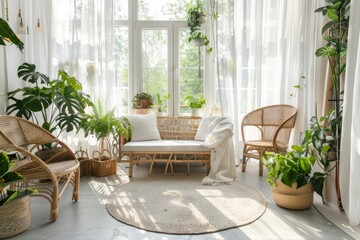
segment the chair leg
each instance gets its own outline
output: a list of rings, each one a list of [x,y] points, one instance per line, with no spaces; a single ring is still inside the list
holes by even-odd
[[[263,176],[263,164],[261,160],[262,157],[264,152],[260,151],[258,152],[259,154],[259,176]]]
[[[50,217],[50,221],[56,221],[58,217],[59,209],[59,205],[58,207],[59,202],[58,195],[59,194],[58,189],[58,183],[55,185],[53,185],[53,189],[51,205]]]
[[[131,156],[129,163],[129,175],[128,173],[129,177],[132,177],[133,171],[133,165],[134,165],[132,157]]]
[[[245,172],[246,170],[246,166],[248,158],[243,155],[242,164],[242,172]]]
[[[74,179],[75,177],[74,181],[73,196],[73,201],[78,201],[79,196],[80,180],[80,167],[76,170],[75,174]]]
[[[261,160],[259,160],[259,176],[263,176],[263,162],[262,164]]]

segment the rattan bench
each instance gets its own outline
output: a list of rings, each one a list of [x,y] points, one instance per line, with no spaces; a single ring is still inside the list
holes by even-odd
[[[203,146],[201,146],[202,142],[193,140],[202,117],[188,116],[179,116],[175,117],[165,116],[157,116],[157,126],[162,140],[156,140],[136,142],[127,142],[119,141],[120,156],[119,161],[129,161],[129,177],[132,177],[133,173],[133,166],[143,163],[150,163],[150,175],[155,163],[165,163],[165,174],[167,173],[169,166],[172,174],[174,170],[173,164],[178,163],[187,163],[187,173],[190,174],[190,163],[201,163],[205,165],[207,173],[210,171],[210,149]]]

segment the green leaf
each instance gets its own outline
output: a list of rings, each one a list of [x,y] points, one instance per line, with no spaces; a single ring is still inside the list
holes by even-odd
[[[337,24],[335,21],[328,21],[330,22],[326,23],[322,29],[322,34],[323,34],[329,29],[333,26]]]
[[[337,13],[337,10],[335,9],[328,9],[327,11],[327,15],[331,20],[338,21],[339,17]]]
[[[322,47],[318,49],[317,49],[315,53],[317,57],[321,56],[325,56],[329,57],[338,55],[337,54],[336,51],[337,50],[328,46],[323,46],[325,47]]]
[[[21,175],[15,172],[7,172],[6,174],[2,176],[2,178],[4,181],[5,182],[0,182],[0,186],[3,187],[9,185],[11,183],[24,179]]]
[[[24,46],[24,44],[23,43],[13,31],[9,25],[6,21],[0,18],[0,45],[6,45],[6,42],[15,44],[19,49],[21,51],[23,50]],[[5,42],[4,40],[5,38]]]
[[[36,71],[36,66],[33,64],[28,63],[24,63],[18,67],[18,72],[17,70],[18,77],[25,81],[36,84],[39,79],[40,81],[40,83],[47,84],[49,83],[49,77],[44,74],[37,72]]]
[[[4,151],[1,151],[0,154],[0,178],[4,178],[3,177],[8,171],[10,167],[10,163],[7,155]]]

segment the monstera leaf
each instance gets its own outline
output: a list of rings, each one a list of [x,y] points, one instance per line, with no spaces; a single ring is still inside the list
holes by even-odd
[[[12,30],[6,21],[0,18],[0,45],[6,45],[6,42],[15,44],[20,50],[21,51],[23,50],[24,46],[23,42],[22,42]]]
[[[25,81],[32,83],[37,84],[38,80],[40,80],[40,83],[47,84],[49,83],[49,77],[44,74],[40,73],[36,71],[36,67],[34,64],[24,63],[18,67],[18,71],[17,73],[19,78],[20,78]]]

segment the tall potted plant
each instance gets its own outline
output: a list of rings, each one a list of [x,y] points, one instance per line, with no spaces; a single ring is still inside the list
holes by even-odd
[[[24,231],[30,227],[31,219],[30,199],[29,196],[33,193],[37,192],[34,188],[30,188],[20,191],[21,190],[12,190],[8,189],[8,186],[22,180],[23,178],[21,175],[15,172],[11,171],[13,164],[9,160],[8,156],[4,151],[0,151],[0,219],[0,239],[13,236],[18,234]]]
[[[42,73],[36,71],[36,67],[34,64],[24,63],[18,67],[18,77],[30,86],[19,88],[13,91],[8,92],[8,99],[11,103],[7,109],[7,114],[14,114],[19,117],[22,117],[28,120],[30,119],[53,134],[56,130],[58,135],[64,132],[70,132],[79,129],[81,120],[86,107],[92,105],[89,96],[83,92],[81,83],[74,77],[70,76],[63,70],[59,70],[57,79],[51,81],[48,76]]]
[[[343,83],[346,69],[347,35],[348,37],[350,6],[350,0],[328,0],[326,5],[315,10],[315,12],[321,12],[323,16],[327,16],[329,20],[322,28],[322,34],[327,43],[323,46],[316,50],[316,56],[321,57],[327,57],[331,74],[331,80],[333,88],[333,92],[327,90],[327,94],[330,102],[334,104],[333,108],[335,121],[332,122],[341,122],[342,115],[341,106],[341,83]],[[339,209],[342,210],[339,180],[339,151],[336,151],[334,157],[335,166],[335,177],[336,191]],[[341,124],[336,124],[333,132],[335,149],[340,149]],[[324,112],[328,112],[327,108]]]
[[[131,134],[131,125],[128,119],[125,117],[116,118],[114,114],[114,109],[110,111],[104,111],[103,107],[102,107],[100,102],[97,102],[97,104],[92,106],[92,113],[88,114],[84,114],[81,123],[81,127],[84,131],[86,137],[91,134],[95,135],[99,142],[99,149],[93,152],[93,158],[91,166],[91,171],[93,175],[98,176],[104,176],[111,175],[116,173],[116,161],[112,155],[111,146],[109,138],[111,134],[118,136],[118,135],[122,135],[127,140]]]
[[[312,172],[312,168],[315,162],[315,156],[307,153],[305,145],[299,146],[293,145],[292,150],[285,153],[273,153],[267,152],[261,160],[266,168],[268,169],[268,176],[266,181],[270,184],[273,198],[276,204],[282,207],[290,209],[299,210],[306,209],[310,207],[313,201],[313,191],[321,195],[323,186],[324,174],[320,172]]]

